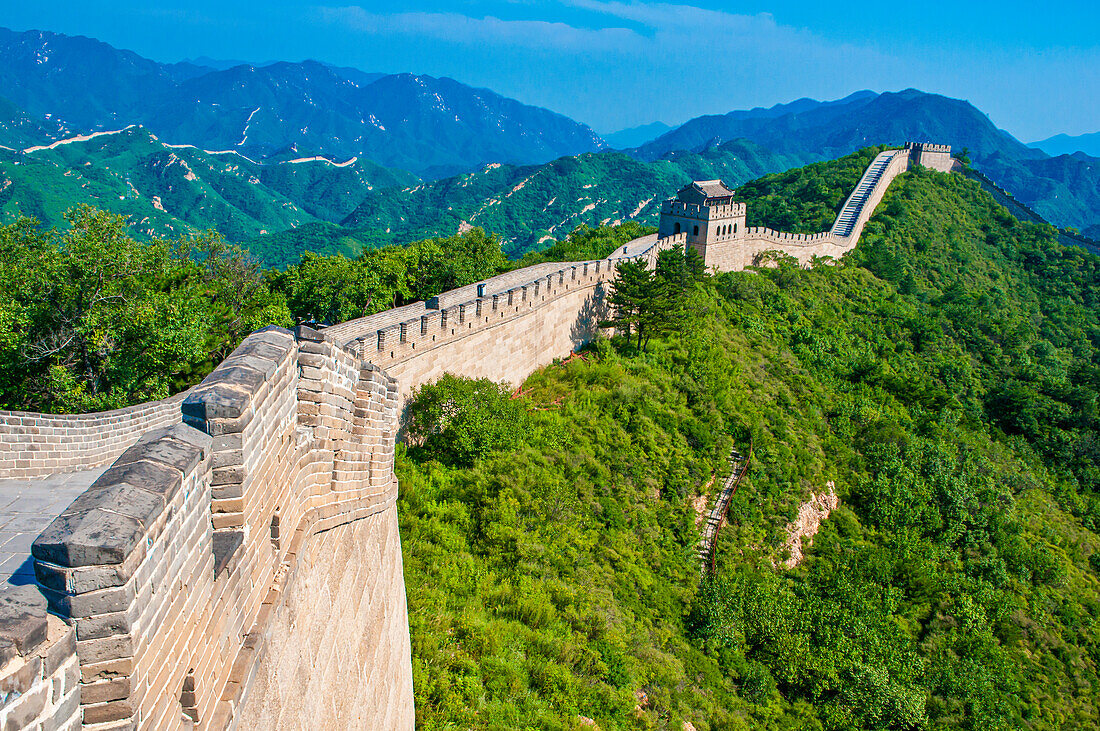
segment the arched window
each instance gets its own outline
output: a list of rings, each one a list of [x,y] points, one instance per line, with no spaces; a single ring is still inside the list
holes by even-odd
[[[673,234],[679,234],[681,231],[681,225],[679,222],[675,222]]]
[[[696,224],[693,228],[693,234],[694,236],[698,236],[699,232],[699,228]]]
[[[733,225],[733,233],[736,233],[737,231],[737,225],[735,222]]]

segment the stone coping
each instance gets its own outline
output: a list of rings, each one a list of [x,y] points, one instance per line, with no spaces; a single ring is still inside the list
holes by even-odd
[[[128,449],[99,478],[41,533],[32,546],[39,581],[46,587],[63,592],[65,585],[53,586],[61,579],[43,567],[43,563],[69,568],[103,565],[121,565],[139,550],[147,534],[152,532],[166,505],[182,486],[184,477],[202,460],[211,443],[209,436],[183,423],[147,432],[134,446]],[[129,575],[124,567],[118,578],[123,583]]]

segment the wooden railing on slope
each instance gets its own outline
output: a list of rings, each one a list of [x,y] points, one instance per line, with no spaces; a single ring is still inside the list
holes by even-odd
[[[715,569],[716,550],[719,531],[727,516],[730,503],[747,473],[753,453],[753,443],[750,439],[749,449],[746,456],[739,461],[739,469],[735,469],[726,480],[713,509],[708,516],[703,538],[701,540],[700,558],[704,560],[708,572],[713,573]],[[737,453],[735,448],[730,456]]]

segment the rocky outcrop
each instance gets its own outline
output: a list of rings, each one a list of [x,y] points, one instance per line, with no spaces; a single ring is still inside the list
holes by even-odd
[[[834,483],[829,480],[825,490],[818,494],[811,493],[810,499],[800,505],[796,519],[787,526],[787,539],[784,544],[785,552],[789,552],[789,557],[781,563],[788,569],[793,568],[801,563],[804,556],[803,549],[804,541],[808,540],[807,546],[812,544],[812,539],[818,532],[822,522],[840,505]]]

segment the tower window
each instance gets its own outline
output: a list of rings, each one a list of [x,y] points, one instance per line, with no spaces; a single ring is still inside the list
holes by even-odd
[[[679,222],[675,222],[673,234],[679,234],[681,231],[681,225]]]
[[[693,234],[694,236],[698,236],[699,232],[699,228],[696,224],[693,228]]]

